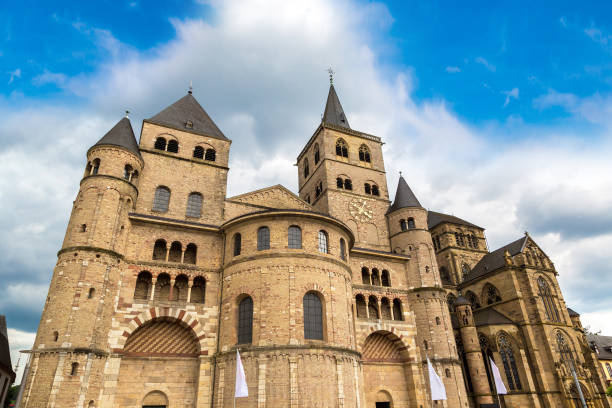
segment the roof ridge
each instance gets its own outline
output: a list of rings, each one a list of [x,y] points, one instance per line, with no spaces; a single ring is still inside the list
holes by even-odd
[[[351,129],[333,84],[330,84],[328,95],[324,112],[322,122],[338,126],[345,128]]]
[[[116,123],[99,141],[94,144],[94,146],[99,146],[106,145],[122,147],[133,153],[142,160],[142,157],[129,119],[126,115]]]

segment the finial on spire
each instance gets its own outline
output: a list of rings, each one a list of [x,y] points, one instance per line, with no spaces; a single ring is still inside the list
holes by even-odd
[[[331,67],[331,66],[325,71],[327,71],[329,75],[330,85],[333,85],[333,76],[335,73]]]
[[[125,113],[125,118],[128,118],[129,120],[129,115],[130,111],[128,110],[126,110]]]
[[[402,176],[402,172],[400,169],[399,173],[400,177]]]
[[[188,94],[192,94],[193,89],[192,82],[190,79]]]

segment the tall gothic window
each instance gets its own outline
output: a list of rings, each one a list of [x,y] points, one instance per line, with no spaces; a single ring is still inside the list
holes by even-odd
[[[253,315],[253,301],[251,297],[247,296],[239,302],[238,319],[238,344],[245,344],[252,343]]]
[[[191,217],[199,218],[201,215],[202,202],[203,200],[201,193],[191,193],[188,197],[186,213],[186,216]]]
[[[290,226],[288,230],[288,247],[292,249],[301,249],[302,247],[302,233],[301,229],[297,226]]]
[[[236,233],[234,236],[234,249],[233,253],[235,257],[236,256],[240,255],[241,251],[241,235],[240,233]]]
[[[320,230],[318,234],[318,248],[319,252],[324,253],[329,253],[328,240],[328,235],[325,231],[321,230]]]
[[[500,302],[502,299],[497,288],[490,284],[487,284],[487,285],[484,291],[484,295],[485,301],[487,305],[490,305],[494,303]]]
[[[575,367],[575,360],[570,346],[566,338],[561,332],[557,332],[556,336],[557,348],[559,353],[561,357],[562,362],[565,364],[568,369]]]
[[[156,189],[154,197],[152,210],[159,212],[167,212],[169,204],[170,196],[170,191],[166,186],[160,186]]]
[[[479,302],[478,298],[476,294],[470,291],[469,290],[466,294],[466,298],[470,303],[473,310],[479,309],[481,306]]]
[[[547,319],[556,322],[560,322],[560,317],[553,297],[551,291],[550,287],[543,277],[540,276],[537,281],[538,286],[539,290],[539,294],[544,304]]]
[[[517,367],[515,358],[509,341],[505,334],[499,337],[499,351],[502,361],[510,390],[521,390],[522,387]]]
[[[467,280],[470,272],[470,269],[468,265],[464,263],[463,265],[462,263],[462,280],[465,281]]]
[[[359,160],[364,162],[369,163],[371,162],[370,152],[368,148],[365,144],[364,144],[360,146],[359,151]]]
[[[342,157],[348,158],[348,148],[346,142],[342,139],[338,139],[336,143],[336,155]]]
[[[257,234],[257,249],[260,250],[266,250],[270,249],[270,233],[269,228],[264,226],[259,228]]]
[[[319,145],[317,144],[315,144],[314,151],[314,164],[317,165],[320,159]]]
[[[322,302],[318,295],[314,292],[307,292],[303,299],[304,321],[304,335],[305,339],[310,339],[323,340],[323,323]]]

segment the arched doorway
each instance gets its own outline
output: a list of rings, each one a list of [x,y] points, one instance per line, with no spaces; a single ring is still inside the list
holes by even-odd
[[[200,344],[193,329],[181,320],[170,317],[159,317],[146,322],[130,334],[123,347],[115,400],[115,406],[134,406],[134,394],[144,395],[139,407],[152,408],[166,408],[170,406],[177,407],[195,408],[198,385]]]
[[[375,408],[393,408],[391,395],[385,390],[379,390],[376,396]]]

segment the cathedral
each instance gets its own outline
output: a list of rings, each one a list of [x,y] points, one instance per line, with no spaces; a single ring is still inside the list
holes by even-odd
[[[527,234],[496,250],[489,250],[483,228],[458,217],[426,209],[409,186],[410,174],[401,177],[391,203],[380,138],[351,128],[335,89],[331,84],[322,119],[297,156],[298,195],[279,184],[232,197],[226,197],[230,141],[190,93],[143,122],[139,143],[126,116],[88,150],[83,174],[53,275],[24,378],[21,407],[223,408],[372,408],[487,407],[582,407],[581,394],[588,407],[611,407],[604,394],[603,372],[585,338],[578,314],[566,306],[557,279],[558,271],[543,249]],[[428,372],[428,359],[445,385],[447,400],[432,401]],[[234,398],[237,349],[245,371],[249,397]],[[508,394],[497,395],[493,367],[498,366]]]

